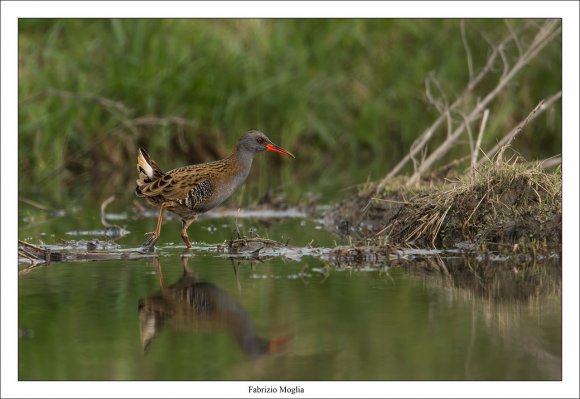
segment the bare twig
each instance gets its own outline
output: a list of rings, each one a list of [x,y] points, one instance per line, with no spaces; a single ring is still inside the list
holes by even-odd
[[[519,55],[521,56],[523,52],[521,43],[517,34],[514,30],[511,24],[508,20],[504,20],[504,22],[509,31],[515,43],[518,50]]]
[[[448,109],[448,102],[447,97],[443,88],[438,79],[436,78],[435,73],[431,73],[430,76],[431,81],[435,84],[436,87],[439,92],[441,99],[443,103],[442,109]]]
[[[46,211],[51,211],[53,210],[35,201],[23,197],[19,197],[18,200],[29,205],[41,210]]]
[[[466,35],[465,28],[465,21],[463,18],[460,23],[460,27],[462,40],[466,53],[467,63],[469,76],[469,80],[470,82],[473,78],[474,73],[473,66],[471,51],[469,47]]]
[[[523,129],[528,123],[532,121],[552,106],[555,102],[561,98],[562,92],[560,91],[544,101],[542,99],[537,106],[530,112],[526,118],[522,121],[507,134],[491,149],[486,154],[488,159],[492,159],[497,152],[504,148],[508,147],[515,138]],[[479,166],[484,161],[482,158],[475,166]]]
[[[425,80],[425,92],[428,102],[432,105],[442,114],[446,108],[447,110],[447,100],[444,92],[440,84],[434,75],[434,72],[430,72]],[[440,96],[439,98],[434,97],[431,91],[431,82],[433,83],[439,92]]]
[[[110,227],[111,226],[106,220],[106,207],[115,199],[115,195],[111,195],[111,196],[104,200],[101,205],[100,209],[101,215],[101,221],[102,225],[106,227]]]
[[[455,159],[448,163],[442,166],[437,168],[432,174],[435,175],[446,175],[450,169],[451,169],[469,160],[470,156],[469,155],[456,159]]]
[[[473,138],[473,134],[471,128],[471,124],[468,120],[467,122],[466,115],[462,112],[460,112],[460,113],[463,118],[464,122],[468,135],[470,150],[473,152],[475,144]]]
[[[452,133],[453,129],[453,120],[451,116],[451,113],[449,109],[448,108],[445,112],[447,123],[447,136],[448,136]]]
[[[510,67],[509,62],[505,53],[505,46],[501,45],[503,46],[499,46],[499,52],[503,65],[503,69],[501,77],[504,78],[509,73]]]
[[[394,203],[407,205],[411,204],[411,202],[405,201],[399,201],[382,198],[375,197],[371,197],[371,199],[376,201],[383,202]]]
[[[557,166],[561,164],[562,160],[561,156],[556,156],[540,161],[539,163],[539,167],[543,169],[546,169]]]
[[[476,142],[475,147],[472,152],[472,156],[471,163],[472,169],[474,169],[477,163],[477,160],[481,145],[483,133],[484,132],[489,114],[489,109],[485,109],[480,126],[480,128]]]

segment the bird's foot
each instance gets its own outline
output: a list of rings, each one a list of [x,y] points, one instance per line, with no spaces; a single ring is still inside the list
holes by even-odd
[[[142,248],[150,250],[153,250],[156,242],[159,237],[159,235],[155,232],[149,232],[144,234],[147,236],[150,236],[149,239],[142,244]]]
[[[192,248],[192,244],[188,236],[182,234],[182,239],[186,245],[187,250],[188,249]]]

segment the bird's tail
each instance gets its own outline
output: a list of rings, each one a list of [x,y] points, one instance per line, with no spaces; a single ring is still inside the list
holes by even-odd
[[[136,182],[138,195],[139,193],[139,187],[144,184],[149,183],[163,177],[165,173],[160,169],[155,161],[151,159],[148,153],[143,149],[139,148],[138,152],[137,163],[137,167],[139,174],[138,179]]]

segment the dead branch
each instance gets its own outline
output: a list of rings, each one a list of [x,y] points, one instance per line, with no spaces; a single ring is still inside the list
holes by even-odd
[[[107,227],[111,227],[112,225],[107,222],[106,219],[106,207],[115,199],[115,195],[111,195],[106,199],[102,202],[100,209],[101,215],[101,222],[103,226]]]
[[[462,135],[468,124],[479,118],[481,114],[522,68],[528,64],[539,52],[561,32],[561,27],[558,22],[559,21],[551,20],[545,23],[538,32],[529,46],[525,51],[507,71],[503,73],[495,87],[486,95],[484,99],[475,106],[460,125],[456,128],[452,135],[448,137],[435,151],[428,156],[411,177],[408,182],[408,185],[415,185],[419,180],[421,175],[427,171],[450,150],[460,136]],[[496,46],[496,52],[500,50]]]
[[[474,74],[472,58],[471,51],[468,44],[465,29],[465,21],[466,20],[462,19],[460,25],[461,34],[462,40],[466,53],[467,63],[469,76],[469,80],[470,82],[473,78],[473,74]]]
[[[481,145],[482,138],[487,122],[487,121],[489,114],[489,109],[486,109],[484,112],[481,123],[480,128],[476,142],[475,147],[472,152],[472,159],[471,161],[472,169],[474,169],[477,163],[477,160]]]
[[[398,163],[377,186],[377,191],[380,191],[390,179],[397,175],[404,166],[420,151],[424,148],[441,125],[446,120],[448,115],[442,114],[411,144],[409,153],[404,156]],[[492,71],[493,65],[498,55],[497,47],[492,47],[492,51],[487,60],[486,64],[473,79],[469,81],[463,91],[448,108],[448,112],[452,112],[462,104],[466,98],[483,79]],[[501,43],[512,41],[514,39],[510,36]]]
[[[542,169],[547,169],[560,165],[563,159],[559,156],[555,156],[557,157],[553,157],[540,161],[538,165]]]
[[[527,124],[532,121],[552,106],[555,102],[561,98],[562,92],[560,91],[544,101],[542,99],[537,106],[530,112],[526,118],[522,121],[507,134],[491,149],[486,154],[488,159],[492,159],[498,151],[502,151],[511,144],[511,143]],[[480,166],[486,159],[481,159],[475,166]]]
[[[504,22],[513,38],[517,48],[520,56],[523,52],[522,48],[523,48],[521,43],[517,34],[514,30],[511,24],[508,20],[504,20]]]

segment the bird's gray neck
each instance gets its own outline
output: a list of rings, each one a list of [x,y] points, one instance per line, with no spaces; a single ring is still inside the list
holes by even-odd
[[[235,163],[238,169],[238,175],[241,177],[242,181],[247,177],[251,168],[253,159],[254,159],[255,153],[251,151],[247,150],[238,144],[238,145],[233,153],[230,157]]]

